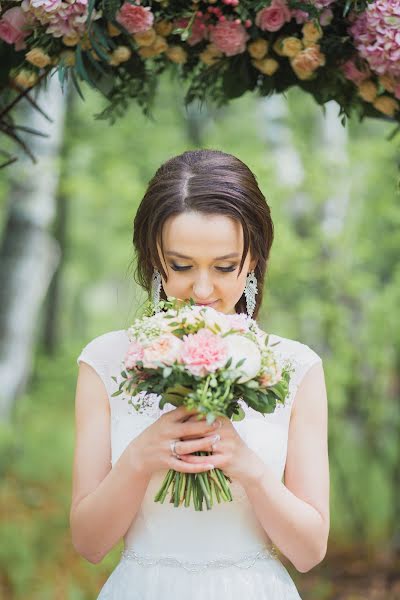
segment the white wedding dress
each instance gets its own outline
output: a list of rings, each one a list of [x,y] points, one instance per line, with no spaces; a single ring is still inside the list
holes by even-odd
[[[154,502],[154,497],[168,471],[164,470],[153,474],[139,510],[124,537],[124,549],[119,562],[101,589],[98,600],[212,600],[301,600],[294,583],[278,556],[277,552],[257,518],[242,486],[233,479],[230,485],[233,497],[233,502],[215,502],[211,510],[195,511],[193,505],[174,507],[167,496],[163,504]],[[86,362],[98,373],[108,391],[111,410],[111,430],[112,466],[116,463],[129,442],[163,413],[175,408],[168,403],[161,412],[158,407],[159,395],[140,393],[147,398],[144,413],[138,414],[123,395],[110,397],[118,387],[111,377],[118,377],[129,341],[125,329],[106,333],[92,340],[82,351],[77,360]],[[274,349],[282,359],[290,358],[295,369],[290,382],[290,395],[285,405],[278,405],[274,413],[264,416],[242,404],[246,414],[243,421],[233,422],[236,429],[251,449],[256,452],[273,471],[279,480],[283,480],[287,450],[289,422],[293,400],[300,381],[309,368],[322,360],[309,346],[270,333],[270,342],[280,342]]]

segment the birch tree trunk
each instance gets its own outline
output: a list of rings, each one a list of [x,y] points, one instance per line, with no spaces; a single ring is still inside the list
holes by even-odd
[[[39,92],[37,102],[53,120],[51,124],[37,111],[28,104],[25,113],[25,123],[31,127],[47,134],[47,139],[36,136],[26,139],[38,162],[34,165],[26,155],[21,154],[14,166],[8,168],[11,176],[11,183],[4,229],[0,250],[0,420],[9,420],[18,397],[23,391],[29,378],[37,331],[37,325],[42,305],[60,257],[59,247],[48,231],[55,217],[56,205],[55,201],[59,179],[59,152],[63,134],[65,110],[65,96],[62,92],[57,76],[49,78],[48,85]]]

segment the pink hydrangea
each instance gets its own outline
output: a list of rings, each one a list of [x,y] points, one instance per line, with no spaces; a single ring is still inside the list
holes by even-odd
[[[217,335],[213,334],[210,330],[204,328],[199,330],[196,334],[189,334],[184,336],[181,356],[181,360],[186,367],[193,375],[200,376],[204,376],[211,372],[214,372],[226,363],[228,351],[225,339]]]
[[[190,46],[194,46],[203,40],[208,38],[208,30],[207,25],[203,18],[196,16],[192,24],[191,29],[191,33],[186,41]],[[189,22],[189,18],[179,18],[174,23],[174,28],[180,28],[185,29]]]
[[[125,367],[128,369],[132,369],[136,366],[137,362],[143,360],[143,353],[144,353],[142,345],[138,341],[134,340],[130,344],[126,353],[124,361]]]
[[[227,56],[231,56],[239,54],[246,50],[246,43],[249,38],[249,36],[246,30],[241,23],[237,23],[234,21],[227,20],[223,21],[219,21],[213,28],[212,26],[209,37],[211,42],[221,51]]]
[[[9,44],[14,44],[17,51],[24,49],[26,46],[24,40],[29,33],[28,27],[29,25],[28,21],[24,13],[20,7],[14,7],[5,11],[0,21],[0,39]]]
[[[140,5],[135,5],[125,1],[121,8],[116,15],[116,19],[129,33],[133,34],[142,33],[148,30],[152,27],[154,20],[154,16],[149,7],[144,7]]]
[[[259,11],[256,16],[256,24],[261,30],[266,31],[275,32],[282,28],[285,23],[290,21],[292,17],[291,11],[284,0],[272,0],[270,6],[264,8]]]
[[[26,13],[28,17],[36,19],[42,25],[47,26],[46,31],[54,37],[61,37],[65,36],[69,37],[82,36],[86,29],[86,23],[88,15],[88,0],[63,0],[59,3],[58,0],[23,0],[21,7]],[[101,16],[100,12],[94,9],[92,13],[92,19],[97,19]]]
[[[386,74],[395,78],[400,77],[400,0],[377,0],[367,5],[367,9],[358,17],[350,28],[350,32],[354,39],[354,44],[359,53],[368,63],[371,69],[380,75]]]

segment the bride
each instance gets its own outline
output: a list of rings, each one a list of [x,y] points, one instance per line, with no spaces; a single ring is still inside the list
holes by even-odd
[[[275,352],[283,359],[290,358],[293,366],[288,400],[271,414],[263,415],[244,405],[245,419],[233,422],[221,416],[212,427],[184,407],[159,409],[158,395],[142,392],[144,409],[137,413],[123,396],[111,396],[118,386],[111,377],[118,376],[129,342],[125,329],[104,333],[90,342],[80,353],[76,397],[76,436],[70,521],[72,540],[76,551],[92,563],[99,563],[123,537],[124,549],[117,565],[101,589],[98,600],[234,600],[298,600],[301,596],[278,555],[284,555],[299,572],[306,573],[323,560],[326,553],[329,530],[329,474],[327,432],[328,409],[322,359],[308,345],[270,333]],[[262,302],[265,272],[273,239],[273,225],[268,205],[253,174],[244,163],[232,155],[214,150],[188,151],[163,163],[150,182],[135,217],[133,241],[137,256],[136,281],[156,300],[170,296],[186,299],[192,297],[196,303],[209,305],[226,314],[244,312],[256,319]],[[232,501],[214,505],[211,510],[197,511],[192,508],[153,501],[168,469],[189,473],[203,472],[215,467],[222,469],[231,479]],[[212,452],[212,456],[192,455],[199,450]]]

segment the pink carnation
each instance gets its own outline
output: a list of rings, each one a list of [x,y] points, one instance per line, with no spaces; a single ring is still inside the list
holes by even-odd
[[[134,5],[126,1],[116,15],[116,19],[129,33],[133,34],[145,32],[152,27],[154,20],[154,16],[149,7],[145,7],[138,5]]]
[[[26,47],[24,40],[29,33],[27,29],[28,21],[24,13],[20,7],[14,7],[5,11],[0,22],[0,39],[9,44],[15,44],[15,50],[19,51]]]
[[[138,341],[134,340],[130,344],[127,351],[124,362],[126,369],[133,369],[136,365],[138,361],[142,361],[143,357],[143,347]]]
[[[246,50],[246,43],[249,38],[249,36],[246,30],[241,23],[237,23],[233,21],[225,20],[227,21],[220,21],[211,29],[210,38],[211,42],[221,51],[227,56],[231,56],[239,54]]]
[[[261,30],[273,32],[282,28],[285,23],[290,21],[292,17],[291,11],[284,0],[273,0],[270,6],[264,8],[257,13],[256,18],[256,24]]]
[[[208,37],[208,31],[207,26],[203,18],[196,16],[192,24],[191,31],[190,35],[186,41],[191,47],[197,44]],[[174,23],[174,28],[180,28],[185,29],[189,22],[189,18],[179,18]]]
[[[196,334],[189,334],[184,336],[181,358],[187,369],[195,376],[204,376],[211,372],[214,372],[225,364],[227,359],[228,349],[224,339],[212,333],[209,329],[204,328],[199,330]]]
[[[371,69],[380,75],[386,74],[395,78],[400,77],[400,0],[377,0],[367,5],[366,10],[358,17],[350,28],[350,32],[354,38],[354,44],[360,55],[368,62]]]

